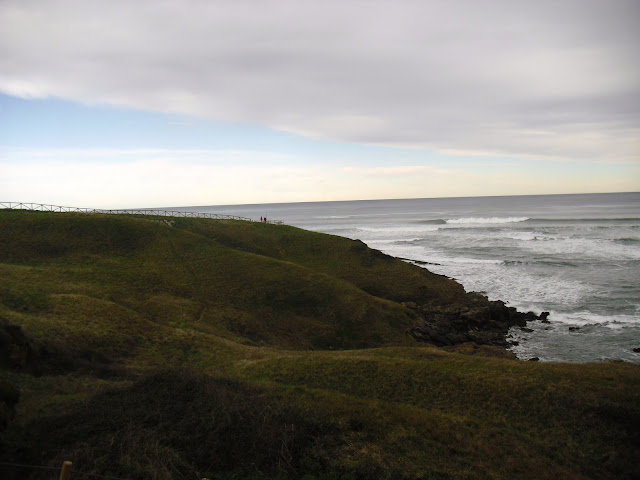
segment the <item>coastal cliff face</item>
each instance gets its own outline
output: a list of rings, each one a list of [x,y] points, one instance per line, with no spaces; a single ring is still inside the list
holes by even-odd
[[[509,479],[636,478],[640,421],[640,367],[622,363],[579,365],[519,362],[505,348],[508,327],[546,319],[546,314],[524,313],[465,290],[455,281],[367,247],[365,243],[290,227],[253,222],[178,218],[170,225],[155,218],[36,212],[0,211],[0,467],[2,478],[42,478],[43,469],[17,470],[7,464],[59,467],[64,460],[72,460],[79,473],[135,478],[369,479],[374,478]]]

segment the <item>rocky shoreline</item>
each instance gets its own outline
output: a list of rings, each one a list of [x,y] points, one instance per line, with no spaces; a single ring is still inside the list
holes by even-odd
[[[491,301],[484,295],[472,292],[468,294],[472,300],[471,306],[449,306],[419,305],[414,302],[404,302],[403,305],[411,310],[418,316],[419,321],[404,331],[418,341],[429,343],[439,347],[454,346],[466,343],[494,346],[506,348],[510,346],[507,337],[510,327],[518,326],[522,328],[526,327],[527,322],[534,321],[548,322],[548,312],[542,312],[539,316],[530,311],[525,313],[517,311],[515,307],[509,307],[502,301]]]

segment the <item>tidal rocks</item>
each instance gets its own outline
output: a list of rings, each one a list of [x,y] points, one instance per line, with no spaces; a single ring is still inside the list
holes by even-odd
[[[528,321],[547,319],[548,313],[539,316],[532,312],[518,312],[514,307],[507,307],[503,301],[489,301],[484,295],[470,294],[474,300],[467,306],[458,305],[446,306],[418,305],[414,302],[408,302],[403,305],[414,311],[420,319],[405,331],[409,335],[419,341],[430,343],[437,346],[450,346],[470,342],[480,345],[489,345],[507,347],[508,343],[505,337],[512,326],[519,326],[523,329]]]

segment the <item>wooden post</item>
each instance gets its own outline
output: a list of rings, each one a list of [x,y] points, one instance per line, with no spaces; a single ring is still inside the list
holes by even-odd
[[[65,461],[63,464],[59,480],[69,480],[72,466],[72,462],[70,461]]]

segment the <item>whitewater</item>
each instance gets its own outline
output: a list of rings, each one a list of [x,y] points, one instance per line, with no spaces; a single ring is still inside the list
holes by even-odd
[[[550,311],[549,323],[531,322],[528,327],[532,332],[515,327],[510,333],[511,348],[519,358],[537,357],[543,361],[562,361],[583,362],[619,359],[640,363],[640,327],[640,193],[561,195],[324,202],[255,205],[190,207],[179,209],[246,216],[253,218],[264,216],[306,229],[362,240],[371,247],[455,279],[469,291],[483,292],[491,299],[500,299],[522,311]]]

